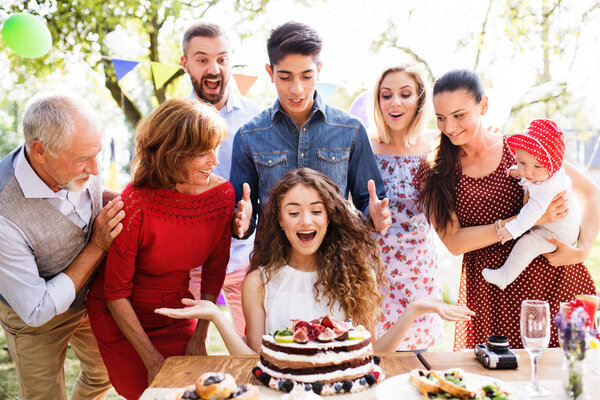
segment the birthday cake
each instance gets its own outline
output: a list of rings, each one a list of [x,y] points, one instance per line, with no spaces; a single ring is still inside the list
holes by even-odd
[[[342,322],[328,315],[320,319],[309,321],[294,320],[292,327],[263,336],[259,362],[252,372],[266,387],[289,392],[300,384],[307,391],[311,391],[321,395],[327,395],[360,391],[368,388],[383,378],[381,369],[377,366],[379,358],[373,355],[371,334],[363,326],[353,327],[350,321]]]

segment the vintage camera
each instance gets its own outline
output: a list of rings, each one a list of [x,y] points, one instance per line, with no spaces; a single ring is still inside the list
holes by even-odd
[[[508,337],[497,335],[493,335],[488,338],[487,344],[478,344],[474,349],[474,353],[477,359],[481,362],[484,367],[491,369],[515,369],[518,367],[519,355],[509,350]]]

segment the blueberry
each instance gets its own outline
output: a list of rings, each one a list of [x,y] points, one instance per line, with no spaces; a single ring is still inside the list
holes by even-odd
[[[371,374],[369,374],[365,376],[366,382],[370,385],[371,385],[375,384],[377,379],[376,379],[375,375]]]
[[[317,381],[312,384],[312,389],[316,394],[320,394],[322,392],[323,388],[323,383],[319,381]]]
[[[266,373],[262,372],[261,372],[258,377],[258,380],[264,385],[268,387],[271,379],[271,376]]]
[[[284,390],[288,393],[292,390],[294,386],[294,382],[290,380],[285,380],[282,385],[283,390]]]
[[[186,390],[182,396],[182,399],[198,399],[198,396],[196,392],[191,390]]]
[[[335,391],[337,392],[341,392],[343,385],[340,383],[336,383],[334,386]]]
[[[365,378],[363,377],[358,380],[360,381],[358,381],[361,386],[365,386],[367,383]]]
[[[305,384],[305,388],[304,388],[307,392],[312,390],[312,385],[310,383],[306,383],[308,384]]]
[[[375,355],[374,354],[373,359],[374,363],[377,365],[381,364],[380,363],[380,359],[381,360],[379,356]]]
[[[342,385],[343,390],[346,392],[350,392],[353,385],[353,382],[350,380],[345,380]]]
[[[284,381],[280,379],[279,381],[278,379],[277,386],[280,391],[281,390],[283,389],[283,385]]]

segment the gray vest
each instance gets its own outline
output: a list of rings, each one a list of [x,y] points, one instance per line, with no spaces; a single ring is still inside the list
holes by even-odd
[[[99,212],[102,206],[102,189],[99,175],[91,176],[88,187],[92,201],[92,219],[87,233],[45,200],[38,198],[25,198],[21,189],[14,175],[13,160],[21,149],[19,147],[4,158],[0,163],[0,214],[18,226],[24,233],[31,244],[33,254],[40,276],[47,281],[65,269],[88,243],[92,231],[91,224]],[[77,294],[70,308],[79,309],[83,307],[85,294],[87,287],[87,283]],[[6,303],[0,292],[0,300]]]

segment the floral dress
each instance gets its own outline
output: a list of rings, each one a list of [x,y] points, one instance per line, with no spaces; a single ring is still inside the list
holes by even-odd
[[[418,192],[414,185],[413,180],[421,162],[423,155],[410,155],[406,156],[375,154],[378,167],[384,182],[393,224],[385,236],[375,234],[381,254],[381,258],[386,268],[390,290],[388,296],[382,302],[382,317],[377,326],[377,333],[379,337],[389,330],[404,311],[407,305],[416,298],[421,297],[441,298],[441,290],[438,282],[439,274],[434,238],[435,233],[432,227],[427,221],[418,202]],[[425,314],[417,319],[408,330],[397,350],[416,350],[428,348],[441,338],[443,331],[442,319],[436,314]]]

